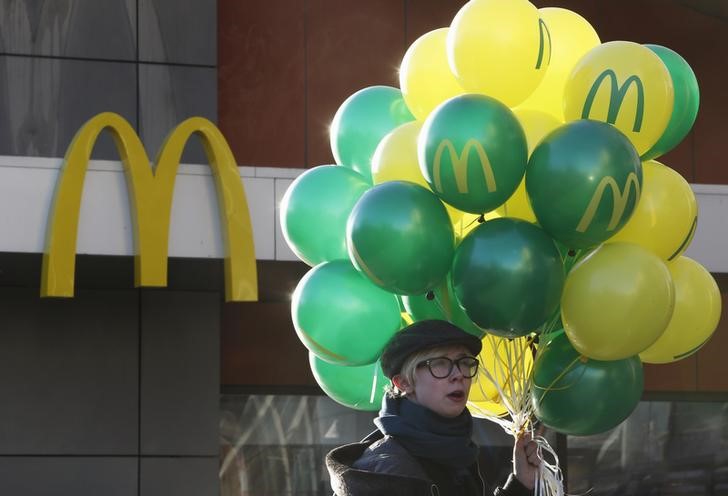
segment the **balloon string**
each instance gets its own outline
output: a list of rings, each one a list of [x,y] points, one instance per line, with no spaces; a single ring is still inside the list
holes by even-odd
[[[380,363],[378,359],[373,370],[373,374],[372,387],[370,392],[370,396],[369,403],[374,404],[378,387],[377,385],[378,381],[378,372],[380,365]]]
[[[554,313],[552,318],[537,331],[537,333],[543,336],[550,334],[560,317],[560,309],[558,308]]]
[[[533,438],[537,445],[537,454],[540,460],[541,460],[536,478],[534,492],[535,496],[565,496],[563,485],[563,474],[559,465],[559,459],[555,451],[544,437],[538,436]],[[546,455],[549,455],[553,462],[549,461]]]
[[[563,488],[564,484],[563,472],[561,470],[558,456],[547,440],[542,436],[536,436],[532,438],[537,444],[537,456],[541,460],[536,478],[534,493],[535,496],[587,496],[593,491],[593,487],[588,489],[586,492],[577,494],[571,493],[566,493]]]
[[[438,303],[442,312],[445,316],[448,321],[452,321],[453,314],[452,309],[452,302],[449,295],[448,290],[448,286],[447,275],[440,284],[439,288],[441,297],[439,298],[435,294],[435,299]]]

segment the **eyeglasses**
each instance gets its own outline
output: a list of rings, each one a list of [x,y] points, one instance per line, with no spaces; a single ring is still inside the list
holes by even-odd
[[[418,363],[417,367],[427,366],[431,374],[434,378],[441,379],[449,377],[452,372],[455,365],[457,365],[459,372],[466,378],[473,378],[477,373],[479,362],[477,358],[470,356],[464,356],[453,361],[447,357],[435,357]]]

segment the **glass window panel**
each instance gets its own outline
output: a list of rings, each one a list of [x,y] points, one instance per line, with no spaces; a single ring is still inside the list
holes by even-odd
[[[329,479],[324,463],[325,454],[336,446],[359,441],[375,429],[372,422],[377,413],[356,411],[342,406],[325,396],[281,395],[255,395],[223,394],[221,400],[220,441],[220,472],[222,496],[262,496],[266,495],[287,496],[327,496],[331,494]],[[497,424],[476,418],[474,425],[474,439],[480,446],[480,469],[490,486],[503,482],[511,470],[511,453],[513,441]]]
[[[573,494],[582,494],[591,489],[591,495],[666,495],[728,495],[728,404],[720,402],[653,401],[641,403],[629,418],[615,429],[600,435],[580,437],[569,436],[567,440],[568,450],[568,491]]]

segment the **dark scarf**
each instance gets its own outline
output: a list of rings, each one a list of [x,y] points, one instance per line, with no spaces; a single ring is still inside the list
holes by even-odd
[[[426,459],[445,466],[461,469],[471,466],[477,460],[478,448],[471,438],[473,421],[469,411],[465,409],[462,414],[454,418],[443,417],[424,407],[403,398],[390,398],[385,396],[378,418],[373,421],[383,434],[392,436],[413,456]]]

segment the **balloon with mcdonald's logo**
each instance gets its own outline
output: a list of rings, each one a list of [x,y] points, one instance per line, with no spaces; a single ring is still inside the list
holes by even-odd
[[[447,38],[447,49],[450,66],[462,87],[469,92],[486,94],[512,107],[524,101],[534,90],[542,80],[551,59],[550,35],[547,26],[540,18],[537,8],[526,0],[473,0],[465,3],[453,20]]]
[[[582,57],[570,74],[564,93],[564,115],[567,122],[579,119],[594,119],[614,125],[630,139],[641,156],[657,143],[667,127],[673,110],[674,90],[671,76],[667,68],[658,55],[648,48],[636,43],[624,41],[613,41],[595,47]]]
[[[532,109],[551,114],[557,119],[564,121],[563,98],[564,89],[571,71],[583,55],[596,46],[600,44],[599,36],[589,22],[577,13],[567,9],[554,7],[539,8],[539,15],[549,30],[552,49],[552,54],[550,62],[543,79],[535,90],[518,108]]]
[[[667,261],[676,259],[687,249],[694,236],[698,219],[698,205],[692,189],[687,181],[676,171],[656,161],[644,161],[643,166],[644,181],[640,199],[632,216],[620,231],[610,238],[606,242],[630,242],[643,246]]]
[[[442,200],[460,210],[472,213],[484,213],[496,208],[508,199],[515,190],[523,177],[528,157],[526,137],[521,126],[511,110],[498,100],[484,95],[467,94],[449,99],[432,112],[423,125],[418,142],[418,152],[420,168],[430,187]]]
[[[580,120],[561,126],[543,139],[531,155],[526,175],[526,189],[539,224],[554,238],[570,248],[585,248],[599,244],[614,235],[630,218],[638,202],[642,188],[643,172],[639,156],[630,141],[615,127],[598,121]]]
[[[390,181],[408,181],[430,189],[419,167],[417,145],[418,137],[422,127],[422,121],[412,121],[397,127],[383,138],[378,145],[372,158],[372,180],[375,185]],[[451,206],[445,205],[452,222],[456,223],[464,213]]]

